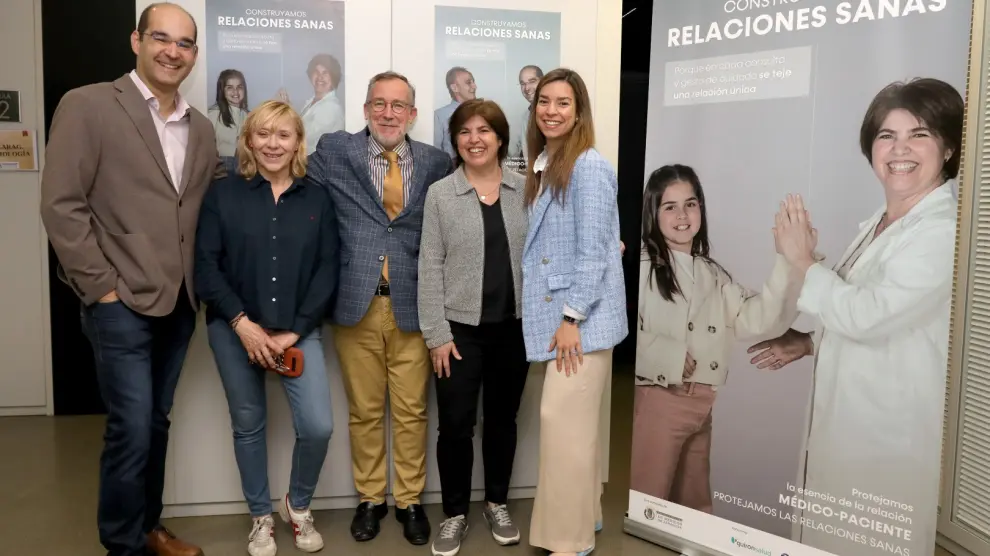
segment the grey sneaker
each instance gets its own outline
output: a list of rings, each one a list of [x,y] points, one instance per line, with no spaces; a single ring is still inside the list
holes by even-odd
[[[504,546],[517,544],[520,540],[520,533],[518,529],[514,524],[508,511],[506,505],[498,505],[493,508],[486,505],[484,511],[484,516],[490,527],[493,537],[498,544]]]
[[[440,526],[440,530],[431,547],[433,556],[456,556],[460,550],[461,542],[468,532],[468,524],[465,517],[462,515],[444,520]]]

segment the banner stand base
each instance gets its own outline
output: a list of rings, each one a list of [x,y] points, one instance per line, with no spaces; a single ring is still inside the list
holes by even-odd
[[[626,517],[623,526],[623,531],[628,534],[670,550],[685,556],[732,556],[726,553],[697,544],[682,537],[672,535],[632,520]]]

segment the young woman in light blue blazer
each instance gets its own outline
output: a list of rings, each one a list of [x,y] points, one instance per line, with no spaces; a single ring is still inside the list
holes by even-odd
[[[530,545],[550,550],[552,554],[586,556],[594,550],[595,534],[601,520],[601,495],[599,428],[604,387],[611,376],[612,350],[628,333],[625,290],[620,251],[614,247],[620,242],[616,174],[594,145],[594,131],[589,94],[581,77],[571,70],[557,69],[546,74],[539,83],[527,133],[528,157],[525,198],[529,213],[529,228],[523,251],[523,328],[528,360],[547,363],[541,407],[541,429],[539,479],[532,517]]]

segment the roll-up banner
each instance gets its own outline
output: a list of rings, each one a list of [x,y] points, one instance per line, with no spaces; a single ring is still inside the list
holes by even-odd
[[[631,482],[626,531],[689,554],[752,555],[930,556],[935,551],[959,164],[972,0],[685,0],[654,3],[644,199]],[[776,217],[790,194],[800,195],[803,217],[794,197],[782,223]]]

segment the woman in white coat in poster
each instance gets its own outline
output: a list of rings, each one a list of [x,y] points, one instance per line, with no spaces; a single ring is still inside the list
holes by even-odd
[[[783,205],[774,231],[784,256],[797,268],[807,270],[797,308],[819,320],[813,335],[790,330],[783,336],[751,347],[761,368],[777,369],[807,354],[816,357],[806,443],[796,487],[806,489],[803,499],[835,512],[791,509],[798,519],[799,542],[842,556],[878,555],[927,556],[934,551],[940,472],[941,445],[957,211],[954,180],[959,170],[964,101],[952,86],[931,78],[889,85],[878,94],[867,111],[860,133],[861,148],[883,187],[887,203],[862,225],[856,238],[832,270],[815,261],[816,236],[800,198],[790,197]]]

